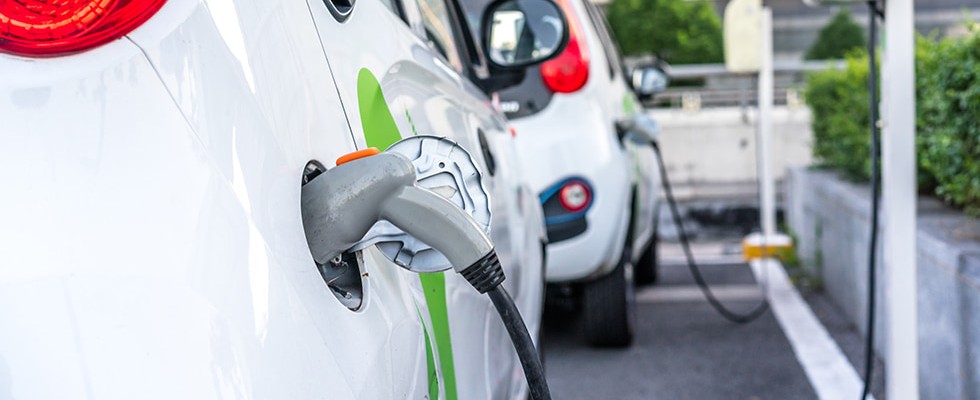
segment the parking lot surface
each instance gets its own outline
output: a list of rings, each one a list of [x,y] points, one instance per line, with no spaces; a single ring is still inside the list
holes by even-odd
[[[629,349],[593,349],[585,344],[579,332],[577,315],[572,311],[558,307],[549,308],[544,332],[547,376],[555,399],[814,399],[816,395],[774,316],[769,312],[754,322],[744,325],[731,323],[719,316],[701,296],[686,266],[672,261],[661,265],[659,283],[638,289],[636,339]],[[763,295],[757,291],[751,270],[744,263],[702,266],[707,280],[718,288],[718,297],[731,308],[740,312],[753,308]]]

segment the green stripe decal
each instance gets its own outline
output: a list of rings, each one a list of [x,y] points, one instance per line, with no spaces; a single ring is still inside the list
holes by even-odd
[[[435,366],[430,339],[428,334],[428,330],[424,328],[424,320],[420,317],[423,322],[423,328],[426,350],[426,357],[427,373],[429,384],[429,399],[433,400],[438,399],[439,392],[438,377]]]
[[[441,273],[425,273],[419,274],[433,327],[439,362],[444,379],[446,400],[457,400],[457,395],[454,366],[445,288],[445,274]]]
[[[636,102],[633,96],[628,93],[624,95],[623,102],[623,110],[627,115],[631,115],[637,112]]]
[[[396,123],[384,97],[378,80],[368,69],[362,68],[358,74],[357,83],[358,105],[363,131],[367,146],[384,150],[401,139]],[[434,334],[440,369],[445,382],[446,400],[457,400],[457,394],[445,286],[445,277],[443,273],[419,274]],[[438,376],[435,372],[435,363],[428,331],[424,329],[427,355],[427,368],[429,380],[429,395],[432,400],[438,399]]]
[[[373,74],[365,68],[359,70],[357,86],[359,111],[363,130],[367,146],[383,150],[401,139],[397,126],[385,100],[379,83]]]

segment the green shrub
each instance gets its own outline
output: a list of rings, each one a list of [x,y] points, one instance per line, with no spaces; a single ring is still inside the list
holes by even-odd
[[[866,39],[862,28],[853,21],[848,9],[842,8],[827,25],[822,28],[817,39],[806,52],[805,59],[814,60],[839,59],[856,50],[866,47]]]
[[[917,145],[919,191],[933,193],[950,204],[964,208],[969,215],[980,215],[980,27],[973,23],[966,37],[937,40],[931,37],[917,37],[916,49]],[[812,125],[814,135],[813,154],[819,165],[837,170],[850,180],[867,180],[870,176],[870,146],[867,84],[868,80],[867,56],[860,51],[847,56],[846,68],[842,70],[829,69],[808,74],[806,96],[813,115]]]
[[[814,139],[812,152],[819,165],[837,170],[843,173],[846,178],[853,180],[867,180],[870,176],[870,144],[868,102],[868,61],[866,55],[859,52],[848,56],[846,66],[844,70],[828,69],[808,74],[808,82],[806,92],[807,101],[812,111],[812,124]]]
[[[624,54],[633,55],[654,54],[659,58],[673,64],[717,63],[723,61],[721,21],[714,9],[712,3],[706,0],[615,0],[609,7],[607,13],[609,23]]]
[[[980,30],[977,25],[973,24],[968,35],[962,38],[936,41],[928,38],[920,38],[917,49],[917,128],[921,169],[930,174],[935,183],[935,194],[947,202],[964,207],[971,215],[980,215]]]

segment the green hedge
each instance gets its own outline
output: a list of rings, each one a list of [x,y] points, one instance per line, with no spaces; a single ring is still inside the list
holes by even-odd
[[[639,55],[652,54],[669,63],[676,64],[723,63],[722,34],[721,21],[714,8],[713,3],[706,0],[615,0],[606,8],[607,19],[622,52],[627,55]]]
[[[846,68],[842,70],[829,69],[812,73],[807,77],[806,100],[812,111],[813,145],[813,154],[819,165],[839,171],[847,178],[853,180],[867,180],[870,175],[870,144],[868,102],[868,65],[867,56],[863,54],[848,55]]]
[[[964,208],[970,215],[980,215],[980,27],[973,23],[964,37],[938,40],[932,37],[917,38],[916,61],[918,174],[920,190],[933,193],[948,203]],[[812,123],[814,135],[813,153],[819,165],[839,171],[850,180],[867,180],[870,176],[867,55],[859,51],[848,56],[846,69],[840,70],[830,69],[809,74],[806,95],[813,117]]]
[[[962,38],[937,41],[920,37],[917,50],[917,126],[920,168],[935,185],[935,194],[949,203],[963,207],[973,215],[980,215],[980,25],[973,24],[969,35]]]

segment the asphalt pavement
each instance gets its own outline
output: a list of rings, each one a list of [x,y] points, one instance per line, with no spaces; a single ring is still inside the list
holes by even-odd
[[[545,366],[553,397],[561,399],[814,399],[816,395],[777,321],[769,311],[754,322],[743,325],[734,324],[720,317],[700,295],[686,266],[675,262],[661,264],[659,283],[638,289],[636,338],[632,347],[625,349],[595,349],[586,345],[579,328],[579,316],[572,308],[550,305],[545,317]],[[742,312],[756,306],[763,295],[756,290],[752,272],[745,263],[704,265],[703,271],[708,281],[719,288],[719,298],[733,309]]]

